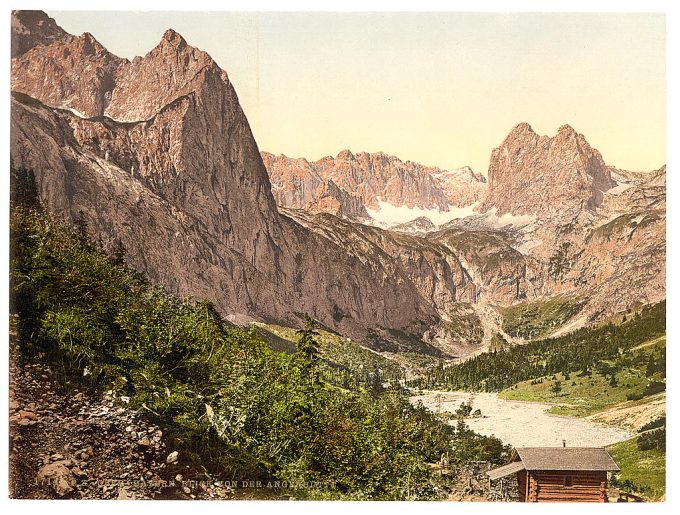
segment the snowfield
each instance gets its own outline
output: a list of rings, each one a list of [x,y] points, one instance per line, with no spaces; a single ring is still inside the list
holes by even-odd
[[[427,217],[434,225],[439,226],[456,219],[463,218],[475,214],[474,209],[478,206],[478,202],[462,208],[449,206],[449,211],[441,211],[437,209],[410,208],[406,206],[398,206],[379,200],[379,206],[377,210],[367,208],[367,212],[379,227],[387,228],[406,223],[421,217]]]

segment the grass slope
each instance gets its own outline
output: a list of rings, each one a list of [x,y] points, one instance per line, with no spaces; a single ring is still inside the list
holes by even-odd
[[[402,367],[398,363],[375,352],[367,349],[352,341],[337,334],[318,329],[316,339],[319,346],[319,356],[330,364],[356,374],[362,375],[371,373],[377,368],[385,379],[398,380],[403,377]],[[295,350],[295,343],[299,338],[298,332],[295,328],[271,324],[256,324],[261,328],[281,339],[290,343]]]
[[[612,385],[611,376],[607,377],[597,371],[591,371],[590,376],[582,373],[571,373],[568,378],[562,373],[518,383],[502,391],[499,396],[506,399],[527,401],[550,402],[559,404],[548,411],[552,413],[584,417],[597,413],[605,409],[629,401],[628,396],[632,393],[641,394],[653,380],[663,380],[661,373],[655,373],[651,377],[647,377],[645,364],[650,357],[657,356],[665,349],[666,341],[664,337],[652,339],[630,350],[630,365],[621,367],[614,375],[616,385]],[[557,395],[551,390],[558,381],[563,389]],[[616,367],[616,360],[608,360],[607,364]]]
[[[607,449],[622,471],[618,475],[619,481],[631,481],[635,486],[634,491],[652,500],[660,500],[665,494],[665,469],[666,461],[665,452],[653,449],[644,451],[638,450],[637,437],[611,446]]]
[[[508,307],[498,308],[503,317],[502,329],[508,334],[514,337],[528,340],[547,337],[579,312],[584,304],[583,300],[565,296],[558,296],[548,300],[522,303]]]

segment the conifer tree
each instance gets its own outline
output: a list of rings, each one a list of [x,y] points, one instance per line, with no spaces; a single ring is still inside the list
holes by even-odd
[[[312,362],[317,361],[319,352],[318,343],[315,338],[319,333],[315,329],[315,322],[310,316],[305,314],[304,329],[297,331],[300,336],[297,345],[298,353],[299,353]]]

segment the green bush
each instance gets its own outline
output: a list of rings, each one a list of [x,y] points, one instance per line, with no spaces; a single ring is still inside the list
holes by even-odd
[[[666,423],[666,416],[664,415],[657,418],[640,427],[638,431],[641,433],[649,430],[658,428],[665,427]]]
[[[579,378],[592,376],[591,368],[604,367],[611,376],[615,371],[615,367],[605,362],[615,360],[617,369],[624,367],[621,350],[629,350],[642,343],[665,334],[666,316],[665,301],[642,308],[624,322],[619,324],[607,323],[597,326],[583,328],[559,337],[542,339],[500,350],[493,350],[479,354],[461,363],[448,366],[441,364],[409,383],[413,387],[428,389],[472,390],[481,391],[499,391],[519,382],[533,379],[532,384],[540,383],[546,375],[556,377],[557,373],[569,374],[577,371]],[[653,359],[654,373],[665,377],[665,350]],[[651,383],[644,395],[665,390],[665,383],[657,381]],[[630,400],[642,398],[643,392],[631,394]],[[636,359],[643,360],[646,368],[649,358],[641,354]]]
[[[658,450],[665,451],[666,447],[666,429],[664,428],[655,429],[640,435],[637,440],[637,444],[640,451],[655,449]]]

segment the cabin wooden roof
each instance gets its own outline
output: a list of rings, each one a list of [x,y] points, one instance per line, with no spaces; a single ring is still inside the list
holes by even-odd
[[[489,471],[488,470],[487,474],[491,480],[496,480],[519,471],[525,469],[524,465],[521,461],[517,461],[500,467]]]
[[[516,448],[513,457],[513,462],[489,471],[487,474],[491,480],[496,480],[522,470],[539,471],[614,471],[620,470],[605,448],[568,447],[534,447],[532,448]]]
[[[584,471],[616,471],[620,470],[605,448],[579,447],[527,447],[515,449],[515,462],[518,457],[527,470],[561,470]]]

